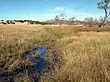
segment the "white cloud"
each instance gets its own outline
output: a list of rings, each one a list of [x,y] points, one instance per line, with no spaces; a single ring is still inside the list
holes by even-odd
[[[30,19],[34,18],[32,19],[35,20],[40,20],[40,21],[53,19],[55,16],[61,13],[65,13],[65,14],[68,18],[76,16],[75,17],[77,18],[75,19],[82,20],[87,17],[93,17],[98,18],[104,14],[102,13],[103,14],[99,13],[101,12],[95,11],[91,13],[92,12],[87,12],[83,9],[80,10],[70,9],[60,6],[46,10],[41,13],[35,14],[36,13],[32,13],[27,17]]]
[[[55,7],[55,8],[51,10],[55,12],[61,11],[60,12],[65,10],[65,8],[60,6],[57,6],[59,7]]]
[[[42,17],[43,17],[44,21],[47,17],[47,19],[51,19],[55,17],[57,15],[61,13],[65,13],[65,14],[68,18],[73,17],[74,17],[75,15],[76,19],[82,20],[87,17],[91,17],[100,18],[98,17],[102,16],[100,12],[95,12],[97,13],[91,12],[93,13],[87,12],[85,12],[84,9],[79,10],[71,9],[66,8],[61,6],[56,7],[51,9],[49,9],[43,12],[45,13],[39,15]]]
[[[43,0],[46,1],[50,1],[48,0]]]

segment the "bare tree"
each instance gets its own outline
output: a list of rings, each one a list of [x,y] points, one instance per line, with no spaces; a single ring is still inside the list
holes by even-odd
[[[99,24],[100,22],[99,27],[100,27],[104,20],[105,19],[101,16],[99,19]]]
[[[85,18],[84,21],[85,25],[92,27],[94,19],[93,21],[93,17],[87,17],[89,18]]]
[[[58,25],[66,24],[66,15],[63,13],[59,13],[61,14],[56,15],[54,19],[55,24],[60,24]]]
[[[75,17],[71,17],[70,19],[69,17],[69,25],[73,25],[75,20]]]
[[[56,15],[54,19],[54,23],[57,24],[61,23],[60,22],[60,19],[58,15]]]
[[[99,23],[99,21],[96,17],[93,21],[94,26],[95,25],[98,25]]]
[[[109,15],[108,10],[109,8],[110,10],[110,5],[109,7],[110,3],[110,0],[102,0],[104,1],[100,1],[98,4],[98,8],[100,9],[104,9],[105,16],[103,22],[99,25],[102,26],[102,24],[104,28],[104,25]]]
[[[67,24],[66,20],[66,16],[65,13],[60,13],[59,16],[60,20],[60,24]]]

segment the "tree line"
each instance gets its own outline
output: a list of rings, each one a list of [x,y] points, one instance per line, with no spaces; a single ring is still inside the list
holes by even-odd
[[[30,20],[1,20],[0,23],[3,24],[12,24],[21,23],[34,24],[38,24],[45,25],[52,24],[48,22],[43,22]]]

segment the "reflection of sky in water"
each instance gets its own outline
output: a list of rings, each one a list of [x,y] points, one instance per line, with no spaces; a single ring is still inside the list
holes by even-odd
[[[28,58],[28,59],[30,62],[35,63],[35,65],[27,70],[28,71],[28,75],[35,80],[39,78],[37,74],[39,74],[40,77],[45,72],[45,69],[47,69],[48,68],[48,65],[47,62],[45,61],[45,58],[47,54],[47,46],[42,46],[43,47],[37,48],[29,51],[27,51],[27,53],[25,54],[25,58]],[[40,58],[35,58],[35,56],[38,54],[38,55],[40,55]],[[35,79],[35,77],[37,78]],[[37,77],[36,77],[37,76]]]
[[[17,69],[10,72],[6,72],[0,73],[0,82],[10,82],[14,82],[14,78],[21,77],[23,76],[21,75],[27,74],[30,78],[32,81],[33,82],[40,82],[38,81],[42,78],[39,78],[43,75],[45,75],[45,73],[50,72],[56,68],[57,68],[61,67],[62,63],[59,58],[59,57],[56,52],[53,52],[52,50],[51,62],[49,63],[47,59],[46,61],[48,47],[46,46],[43,46],[29,50],[24,53],[24,57],[22,58],[22,62],[24,62],[23,65],[24,63],[23,68],[21,65],[21,69]],[[34,63],[33,65],[35,66],[30,66],[26,68],[25,65],[25,60],[27,61],[28,58],[28,61]],[[38,56],[37,57],[36,59],[36,54],[37,55],[40,55]],[[4,80],[5,78],[5,81]]]

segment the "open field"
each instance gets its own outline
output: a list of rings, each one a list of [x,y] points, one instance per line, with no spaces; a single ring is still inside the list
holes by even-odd
[[[33,26],[21,25],[0,25],[0,71],[2,71],[6,69],[9,70],[13,70],[16,66],[19,67],[19,63],[21,62],[21,57],[25,54],[23,54],[26,50],[37,47],[37,46],[42,45],[47,45],[51,47],[55,50],[56,50],[59,55],[61,55],[66,62],[62,68],[58,69],[55,70],[51,75],[43,76],[42,78],[42,82],[110,82],[110,28],[84,28],[78,27],[80,28],[63,27],[43,26],[37,26],[31,25]],[[27,78],[26,76],[25,76],[21,78],[25,81],[23,82],[30,82]],[[16,82],[21,82],[17,80],[16,80]]]

